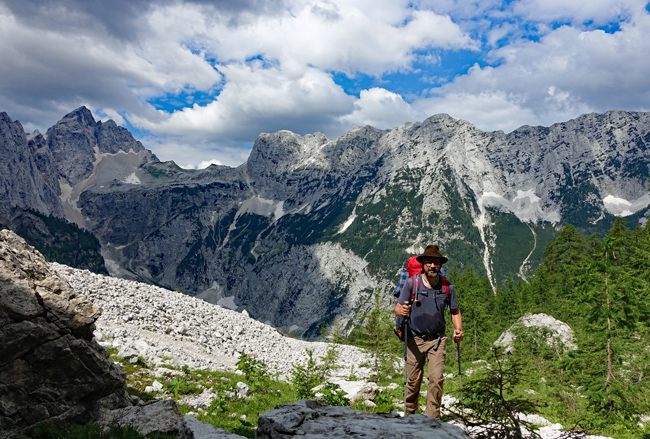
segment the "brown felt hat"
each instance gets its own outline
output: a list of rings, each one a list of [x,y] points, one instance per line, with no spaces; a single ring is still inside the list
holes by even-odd
[[[435,245],[428,245],[425,249],[423,254],[416,257],[417,261],[421,263],[423,258],[437,258],[442,259],[443,263],[443,264],[447,262],[449,258],[444,257],[440,252],[437,246]]]

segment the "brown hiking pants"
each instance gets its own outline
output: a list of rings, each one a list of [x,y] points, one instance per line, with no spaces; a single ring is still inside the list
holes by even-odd
[[[443,372],[445,367],[446,347],[447,336],[442,336],[438,347],[436,351],[432,350],[436,343],[436,339],[432,340],[425,340],[417,336],[410,336],[408,340],[407,361],[407,372],[408,378],[406,386],[406,414],[414,414],[418,408],[418,402],[425,361],[428,360],[428,386],[427,391],[425,415],[435,417],[440,419],[440,408],[442,397],[444,382]]]

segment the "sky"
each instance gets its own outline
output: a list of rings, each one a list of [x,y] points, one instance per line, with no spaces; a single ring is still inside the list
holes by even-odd
[[[482,130],[510,132],[523,125],[546,126],[588,113],[613,110],[650,111],[650,7],[645,0],[421,0],[417,1],[383,0],[0,0],[0,111],[21,122],[27,133],[37,129],[43,133],[68,113],[85,104],[99,121],[112,119],[127,129],[162,161],[172,160],[184,168],[201,168],[213,163],[235,167],[245,162],[258,134],[287,130],[303,135],[319,132],[334,140],[357,124],[389,129],[441,113],[468,121]]]

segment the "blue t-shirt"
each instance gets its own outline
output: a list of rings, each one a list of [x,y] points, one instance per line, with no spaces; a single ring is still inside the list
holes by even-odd
[[[407,300],[412,304],[409,323],[409,327],[417,334],[426,335],[433,335],[445,332],[445,319],[444,314],[445,308],[452,309],[458,308],[454,285],[449,284],[449,298],[447,299],[442,285],[442,281],[439,277],[438,283],[431,289],[427,287],[421,279],[421,275],[417,275],[419,286],[419,291],[416,304],[412,303],[411,296],[413,288],[413,277],[409,278],[402,289],[398,300],[401,305]]]

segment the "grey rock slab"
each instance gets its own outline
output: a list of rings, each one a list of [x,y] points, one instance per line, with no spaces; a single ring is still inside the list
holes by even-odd
[[[515,333],[517,329],[528,328],[539,328],[547,332],[548,335],[545,341],[549,346],[569,350],[576,350],[577,346],[575,343],[575,335],[572,329],[565,323],[543,313],[537,314],[527,314],[519,319],[515,324],[500,336],[494,344],[505,348],[507,352],[511,352],[514,348],[513,344],[516,337]]]
[[[321,404],[313,400],[302,400],[297,402],[284,404],[273,410],[265,412],[259,419],[256,439],[286,439],[298,436],[305,439],[325,439],[359,437],[371,438],[412,439],[465,439],[470,437],[460,428],[423,415],[413,415],[405,417],[400,417],[396,414],[374,414],[354,410],[348,407],[332,407]]]
[[[154,401],[147,404],[105,411],[100,420],[100,424],[107,427],[115,425],[125,426],[128,425],[136,428],[139,433],[143,435],[147,435],[152,433],[169,434],[176,433],[182,420],[182,416],[180,411],[174,400],[163,400],[161,401]]]
[[[189,414],[184,416],[179,427],[178,439],[234,439],[243,438],[243,436],[228,432],[222,429],[217,428],[210,424],[196,420],[194,416]]]

